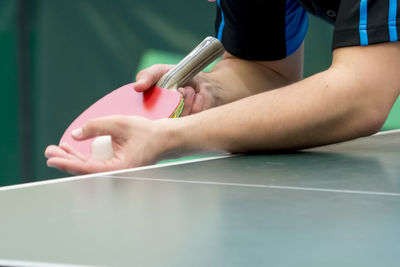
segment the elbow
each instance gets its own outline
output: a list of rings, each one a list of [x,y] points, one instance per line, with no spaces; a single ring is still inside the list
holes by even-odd
[[[398,88],[396,87],[389,86],[385,88],[381,86],[382,90],[377,90],[373,86],[371,90],[365,90],[360,93],[362,93],[358,98],[358,104],[356,110],[359,112],[355,112],[356,114],[355,121],[360,121],[361,127],[360,125],[361,135],[366,136],[372,135],[380,131],[385,123],[390,112],[398,96],[397,90],[393,90],[392,88]],[[363,88],[368,88],[367,86]]]
[[[352,119],[351,119],[353,127],[359,132],[355,133],[359,136],[370,136],[380,131],[385,123],[390,112],[399,94],[396,90],[397,86],[393,85],[380,86],[373,82],[367,84],[359,82],[356,87],[353,87],[351,91],[355,94],[353,96],[347,99],[351,99],[350,103],[351,107],[349,109]]]
[[[366,124],[364,127],[363,132],[363,136],[367,136],[375,134],[381,130],[385,122],[385,118],[379,117],[381,116],[375,116],[377,117],[372,117],[368,119]]]
[[[362,136],[369,136],[375,134],[381,130],[387,118],[390,108],[376,108],[366,107],[368,108],[363,108],[360,112],[360,114],[362,114],[357,120],[358,120],[358,122],[360,117],[362,118],[362,122],[360,126],[360,131],[359,135]]]

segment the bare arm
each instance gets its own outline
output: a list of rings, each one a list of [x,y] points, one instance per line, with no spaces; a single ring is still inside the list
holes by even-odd
[[[90,121],[83,126],[80,135],[74,138],[85,139],[101,135],[111,135],[114,152],[114,157],[106,161],[97,161],[85,158],[67,144],[51,145],[46,148],[45,154],[48,159],[47,165],[75,174],[91,173],[140,166],[153,163],[164,156],[177,155],[173,152],[189,152],[193,149],[185,149],[185,147],[170,147],[169,129],[176,120],[149,121],[138,117],[114,116]],[[261,92],[290,84],[301,79],[302,75],[303,47],[284,60],[265,62],[248,61],[236,58],[226,52],[223,58],[211,72],[198,75],[184,88],[180,88],[185,96],[185,109],[186,114],[194,113],[231,102]],[[161,76],[169,70],[172,66],[162,65],[155,65],[138,73],[137,82],[134,87],[136,91],[144,91],[151,87]],[[165,121],[169,126],[163,127]],[[210,115],[215,119],[214,115]]]
[[[303,66],[303,58],[304,50],[302,45],[297,51],[290,56],[281,60],[264,62],[262,61],[249,61],[238,58],[226,52],[222,60],[218,62],[211,72],[198,74],[183,88],[179,88],[185,99],[185,108],[183,115],[193,114],[214,107],[232,102],[245,97],[269,90],[281,87],[297,81],[302,78]],[[138,73],[137,77],[137,81],[134,85],[135,90],[141,92],[146,90],[156,83],[161,76],[169,70],[172,66],[168,65],[154,65]]]
[[[338,142],[375,133],[381,128],[391,108],[399,93],[400,83],[400,76],[397,72],[400,68],[400,46],[397,42],[363,47],[353,47],[337,49],[334,53],[333,62],[328,70],[291,85],[245,98],[235,102],[202,112],[191,116],[168,122],[165,127],[169,129],[168,133],[175,140],[168,149],[183,148],[191,150],[197,148],[221,149],[233,152],[264,151],[283,149],[296,149],[305,148]],[[243,87],[255,82],[254,87],[261,88],[264,82],[250,77],[248,81],[243,81]],[[229,77],[219,79],[224,81],[224,87],[231,88]]]
[[[287,61],[279,62],[257,63],[227,58],[219,64],[213,72],[203,77],[207,83],[217,83],[221,90],[217,92],[223,101],[221,105],[190,116],[174,119],[149,121],[142,118],[121,116],[104,118],[88,122],[76,138],[81,140],[100,135],[110,134],[113,138],[114,158],[103,162],[86,159],[65,145],[49,146],[45,152],[48,159],[48,165],[73,173],[88,173],[132,167],[150,164],[166,155],[201,149],[224,150],[232,152],[243,152],[300,149],[338,142],[375,133],[380,129],[399,93],[400,85],[400,46],[397,42],[363,47],[353,47],[337,49],[334,53],[333,62],[330,69],[298,82],[293,81],[299,78],[298,65],[293,65],[293,73]],[[280,69],[273,65],[283,63]],[[241,96],[245,98],[236,101]],[[282,86],[276,90],[269,90]]]

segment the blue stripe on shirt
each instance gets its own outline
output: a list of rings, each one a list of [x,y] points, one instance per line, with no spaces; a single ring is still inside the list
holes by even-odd
[[[221,42],[222,40],[222,36],[225,24],[224,18],[224,14],[220,4],[220,0],[217,1],[221,14],[221,21],[218,32],[217,37]]]
[[[360,39],[360,44],[364,46],[368,45],[367,23],[367,4],[368,0],[361,0],[360,5],[359,31]]]
[[[388,24],[390,40],[391,42],[395,42],[398,41],[397,30],[397,22],[396,24],[397,16],[397,0],[389,0],[389,5]]]

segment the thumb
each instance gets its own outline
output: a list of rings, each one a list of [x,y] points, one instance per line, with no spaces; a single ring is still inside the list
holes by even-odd
[[[75,129],[70,133],[74,139],[80,140],[84,140],[92,138],[97,136],[110,135],[116,137],[120,137],[121,134],[126,126],[127,122],[126,116],[118,115],[120,116],[112,116],[106,117],[90,120],[80,128]]]

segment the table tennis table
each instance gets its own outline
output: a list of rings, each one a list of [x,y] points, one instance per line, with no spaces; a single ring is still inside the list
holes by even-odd
[[[339,144],[290,153],[259,155],[224,155],[181,162],[163,164],[100,174],[70,177],[5,187],[0,188],[0,265],[15,266],[364,266],[400,266],[400,131],[391,131]]]

